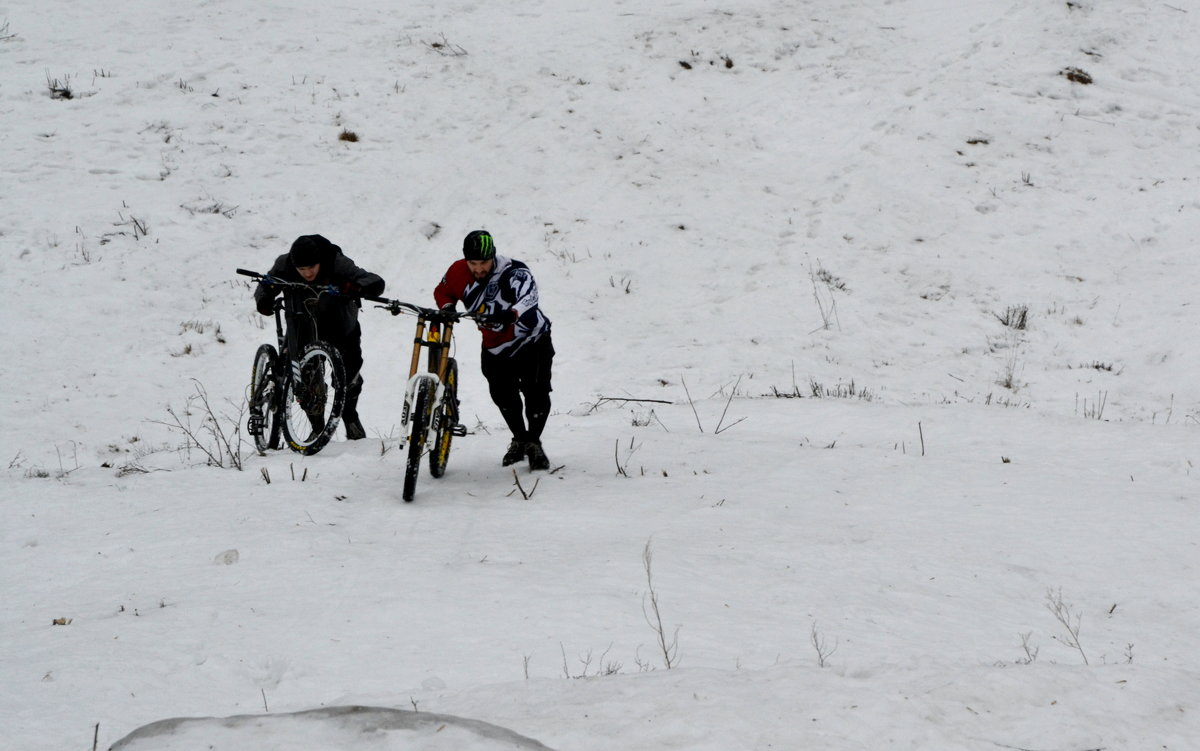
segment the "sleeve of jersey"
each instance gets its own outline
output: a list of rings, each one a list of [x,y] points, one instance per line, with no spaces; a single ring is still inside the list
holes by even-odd
[[[511,306],[517,313],[518,319],[525,317],[528,312],[536,308],[539,303],[539,297],[537,285],[531,273],[526,269],[514,271],[509,280],[509,284],[514,301]]]
[[[441,308],[450,303],[454,303],[460,300],[463,292],[470,278],[469,273],[464,266],[456,262],[446,272],[434,290],[434,297],[437,307]]]

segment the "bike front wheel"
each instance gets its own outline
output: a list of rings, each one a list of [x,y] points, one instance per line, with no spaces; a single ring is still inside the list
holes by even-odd
[[[456,359],[449,358],[445,379],[445,385],[441,407],[437,416],[437,429],[433,445],[430,449],[429,456],[430,474],[436,478],[444,476],[454,434],[454,430],[458,423],[457,380],[458,373]]]
[[[340,353],[322,342],[313,342],[305,347],[298,358],[291,363],[292,371],[285,380],[283,397],[284,413],[282,429],[289,446],[292,450],[305,455],[317,454],[329,441],[338,427],[345,398],[346,383]]]
[[[266,450],[278,449],[280,445],[281,422],[278,398],[276,365],[278,358],[277,350],[272,344],[262,344],[256,353],[253,362],[249,395],[249,406],[248,431],[253,437],[256,449],[261,454],[265,454]]]
[[[432,418],[433,396],[432,379],[422,377],[416,384],[410,416],[410,431],[403,489],[403,500],[409,503],[413,500],[416,484],[425,447],[429,424]]]

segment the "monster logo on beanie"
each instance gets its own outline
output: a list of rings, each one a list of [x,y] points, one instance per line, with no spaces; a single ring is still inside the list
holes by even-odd
[[[299,236],[293,243],[289,251],[289,260],[294,267],[308,267],[325,262],[334,246],[331,242],[319,234]]]
[[[464,238],[463,247],[463,254],[465,259],[479,261],[493,259],[496,253],[495,245],[491,234],[484,230],[476,230],[471,232]]]

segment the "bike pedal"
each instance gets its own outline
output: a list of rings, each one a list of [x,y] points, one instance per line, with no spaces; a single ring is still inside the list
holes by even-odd
[[[450,429],[450,433],[454,436],[459,437],[463,437],[467,435],[467,429],[465,425],[459,424],[454,424]]]

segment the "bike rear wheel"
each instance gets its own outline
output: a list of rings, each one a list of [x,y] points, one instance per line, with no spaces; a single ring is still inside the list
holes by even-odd
[[[256,353],[253,362],[249,395],[249,415],[247,427],[248,431],[253,437],[256,449],[260,454],[264,454],[267,450],[278,449],[280,445],[281,422],[277,390],[276,364],[278,360],[278,352],[272,344],[262,344]]]
[[[458,373],[456,359],[449,358],[445,380],[445,387],[440,412],[436,417],[436,432],[434,443],[429,452],[429,462],[430,472],[433,477],[439,478],[444,475],[450,452],[455,427],[458,423],[457,379]]]
[[[291,450],[306,455],[316,454],[329,442],[338,426],[345,398],[346,383],[340,353],[322,342],[313,342],[305,347],[298,358],[292,363],[292,371],[285,381],[283,400],[284,417],[281,422],[284,435]]]
[[[432,417],[432,408],[433,392],[431,379],[423,378],[417,382],[414,392],[412,410],[410,414],[410,430],[403,488],[403,500],[410,503],[413,499],[420,468],[422,455],[425,447],[429,423]]]

